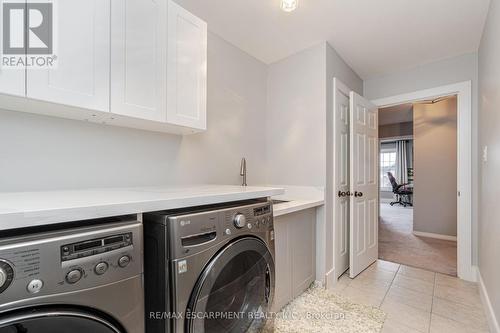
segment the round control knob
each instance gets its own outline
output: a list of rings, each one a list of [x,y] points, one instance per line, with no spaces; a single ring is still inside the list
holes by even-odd
[[[108,268],[108,264],[105,262],[99,262],[94,268],[94,272],[98,275],[102,275],[106,272]]]
[[[38,279],[33,279],[32,282],[31,280],[27,286],[27,289],[29,293],[34,294],[38,293],[42,288],[43,286],[44,285],[42,280]]]
[[[235,227],[240,228],[241,228],[245,227],[246,223],[246,219],[244,215],[240,213],[239,213],[237,214],[236,214],[233,220]]]
[[[127,255],[123,255],[125,256],[120,257],[118,261],[118,265],[122,268],[128,266],[131,260],[131,258]]]
[[[9,263],[5,261],[0,259],[0,294],[4,291],[9,287],[13,280],[14,275],[14,271],[12,267]]]
[[[66,277],[66,281],[70,284],[74,284],[78,282],[82,277],[82,271],[79,269],[74,269],[67,273]]]

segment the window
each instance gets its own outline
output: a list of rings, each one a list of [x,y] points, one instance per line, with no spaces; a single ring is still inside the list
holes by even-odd
[[[395,176],[396,166],[396,148],[383,148],[380,153],[380,187],[383,189],[392,190],[392,186],[387,176],[387,172],[391,172]]]

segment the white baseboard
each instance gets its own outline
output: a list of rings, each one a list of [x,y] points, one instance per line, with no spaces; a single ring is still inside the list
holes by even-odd
[[[326,279],[325,287],[327,290],[332,288],[336,286],[337,280],[335,277],[335,269],[332,269],[326,273],[325,281]]]
[[[455,236],[444,235],[440,234],[423,232],[417,231],[413,231],[413,234],[416,236],[432,238],[445,240],[456,241],[457,241],[457,237]]]
[[[492,333],[500,333],[500,327],[499,322],[495,315],[489,296],[483,281],[479,269],[477,269],[477,273],[479,286],[480,296],[485,309],[486,315],[490,329]]]

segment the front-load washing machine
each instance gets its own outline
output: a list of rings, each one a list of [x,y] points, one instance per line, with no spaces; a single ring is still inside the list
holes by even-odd
[[[264,325],[269,325],[270,311],[273,299],[275,278],[274,255],[274,234],[272,205],[267,199],[185,209],[144,214],[145,244],[146,327],[148,333],[184,332],[188,333],[259,332]]]
[[[0,240],[0,333],[144,333],[144,302],[142,276],[142,253],[143,245],[142,224],[131,217],[116,218],[72,223],[70,227],[66,224],[41,231],[37,229],[24,229]],[[76,225],[91,225],[82,228]]]

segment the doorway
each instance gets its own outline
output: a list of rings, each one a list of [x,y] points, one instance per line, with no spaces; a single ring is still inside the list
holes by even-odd
[[[457,187],[457,96],[453,95],[436,99],[419,101],[397,105],[379,109],[379,180],[380,211],[378,232],[379,240],[379,258],[386,260],[453,276],[457,276],[457,198],[455,194]]]
[[[357,180],[353,177],[361,175],[359,165],[364,165],[364,174],[368,176],[368,183],[379,186],[380,178],[378,173],[379,169],[378,136],[375,157],[368,151],[364,154],[358,154],[360,147],[369,147],[374,142],[366,141],[361,145],[354,140],[352,136],[367,137],[364,133],[356,133],[353,129],[356,123],[367,121],[365,125],[376,123],[378,128],[378,112],[371,116],[364,117],[366,111],[421,101],[433,101],[445,97],[456,96],[457,155],[456,160],[456,190],[446,195],[457,201],[456,215],[457,222],[456,269],[458,278],[470,281],[476,281],[476,276],[472,261],[472,200],[471,196],[472,182],[471,165],[472,149],[471,145],[472,129],[471,119],[472,101],[472,90],[470,81],[443,86],[375,100],[370,102],[355,94],[339,81],[334,78],[333,123],[333,181],[327,184],[327,192],[333,200],[328,202],[333,209],[332,233],[327,235],[326,241],[333,243],[333,269],[326,274],[327,287],[336,283],[336,278],[349,269],[350,275],[356,275],[360,269],[352,270],[353,253],[364,255],[371,260],[373,252],[368,255],[366,249],[376,244],[377,251],[374,261],[378,258],[378,217],[375,226],[375,235],[372,239],[372,211],[370,203],[358,206],[367,214],[352,214],[356,203],[365,193],[360,190],[356,199]],[[376,207],[376,216],[379,217],[379,195],[375,197]],[[362,226],[363,233],[356,232],[352,226]],[[376,171],[370,172],[373,163]],[[346,202],[343,196],[351,198]],[[357,104],[356,99],[364,103]],[[350,189],[343,192],[343,188]],[[374,180],[370,177],[375,174]],[[344,117],[347,113],[349,117]],[[357,163],[363,159],[362,163]]]
[[[412,103],[425,100],[433,100],[448,96],[457,95],[457,187],[456,191],[457,205],[457,276],[462,279],[470,281],[477,281],[477,276],[472,261],[473,246],[472,223],[472,128],[472,85],[471,81],[466,81],[447,85],[379,99],[372,101],[377,107],[382,108],[407,103]]]

